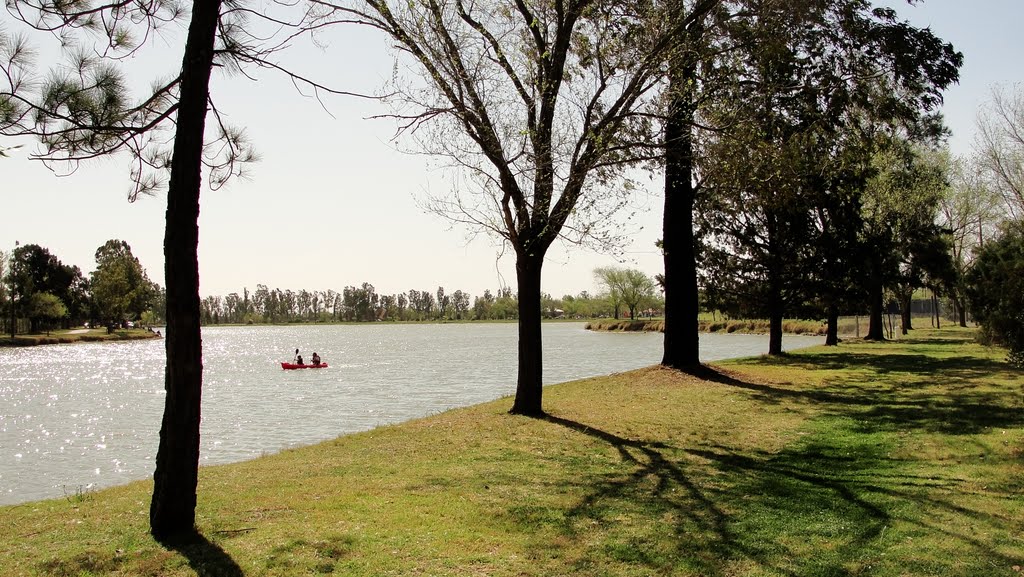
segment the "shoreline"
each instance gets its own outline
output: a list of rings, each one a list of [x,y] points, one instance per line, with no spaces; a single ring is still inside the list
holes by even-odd
[[[728,333],[763,335],[769,333],[769,320],[699,320],[698,325],[698,331],[702,333]],[[664,320],[604,320],[587,322],[585,328],[589,330],[611,332],[664,332]],[[786,320],[783,324],[783,333],[791,335],[820,336],[825,336],[827,327],[821,321],[797,320]]]
[[[62,344],[109,342],[162,338],[161,334],[143,329],[118,329],[108,335],[105,328],[89,329],[80,329],[73,329],[53,331],[48,334],[19,334],[12,338],[8,335],[0,336],[0,347],[23,347]]]

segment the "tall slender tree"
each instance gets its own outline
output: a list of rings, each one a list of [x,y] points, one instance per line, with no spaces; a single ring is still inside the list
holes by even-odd
[[[468,3],[456,0],[398,2],[371,0],[360,6],[319,1],[321,21],[357,21],[385,32],[422,73],[422,84],[397,84],[394,91],[403,128],[421,130],[418,144],[431,153],[443,155],[461,169],[474,195],[454,193],[434,200],[432,208],[460,222],[497,235],[515,252],[518,293],[518,375],[513,414],[542,415],[541,275],[546,253],[557,239],[604,243],[615,241],[611,229],[600,227],[628,199],[629,189],[622,167],[650,154],[647,147],[634,146],[622,135],[648,121],[637,113],[647,105],[662,77],[662,64],[675,33],[690,21],[661,18],[660,5],[591,0],[544,3]]]
[[[27,36],[2,36],[0,44],[0,135],[39,137],[43,150],[36,158],[49,163],[67,163],[72,169],[81,161],[126,151],[132,159],[130,199],[168,187],[164,246],[167,314],[165,387],[167,392],[150,514],[151,533],[162,540],[194,531],[201,405],[202,374],[198,261],[198,211],[204,170],[211,189],[220,187],[256,158],[242,131],[229,126],[208,90],[213,69],[242,70],[249,65],[282,72],[294,82],[323,92],[330,89],[281,67],[272,58],[302,31],[289,23],[289,18],[301,19],[300,6],[286,2],[261,4],[258,10],[242,2],[151,0],[128,2],[66,2],[50,0],[10,0],[8,10],[30,28],[56,36],[63,47],[82,46],[67,63],[44,80],[38,78]],[[180,68],[135,102],[125,91],[129,84],[117,64],[127,55],[141,49],[162,25],[187,19],[189,23]],[[218,129],[208,138],[206,122],[208,111]],[[264,23],[278,32],[262,36]],[[283,14],[266,12],[277,7]]]
[[[923,266],[943,277],[950,264],[934,255],[947,251],[934,249],[942,232],[935,224],[939,203],[944,187],[942,174],[922,156],[921,150],[904,138],[883,138],[873,160],[875,174],[869,179],[861,200],[864,226],[860,234],[865,248],[863,252],[867,274],[864,289],[869,304],[869,329],[865,338],[869,340],[885,340],[883,321],[885,288],[896,289],[901,285],[902,307],[909,310],[909,295],[918,281]],[[909,322],[904,318],[903,329],[909,329]]]
[[[714,50],[716,43],[714,32],[720,23],[728,18],[729,3],[722,1],[700,1],[672,0],[668,3],[670,17],[680,20],[675,41],[667,59],[668,74],[666,91],[667,109],[664,125],[664,200],[662,248],[664,263],[662,285],[665,295],[665,318],[663,366],[681,369],[691,369],[700,366],[698,322],[700,293],[698,289],[697,244],[694,234],[693,217],[699,186],[696,182],[694,136],[698,107],[704,96],[705,85],[713,81],[697,74],[709,61],[709,52]]]
[[[951,234],[951,255],[959,279],[963,278],[973,261],[975,250],[981,247],[987,239],[996,237],[997,227],[1004,215],[1001,205],[1002,198],[984,175],[984,170],[974,157],[950,157],[947,150],[946,157],[950,182],[939,202],[940,213],[938,223]],[[967,327],[966,305],[963,282],[959,282],[948,292],[959,326]]]

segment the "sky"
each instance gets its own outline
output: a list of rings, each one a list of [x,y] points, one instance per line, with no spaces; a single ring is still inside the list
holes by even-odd
[[[443,287],[449,294],[459,289],[474,296],[506,286],[516,287],[513,253],[503,253],[495,240],[460,227],[421,208],[424,195],[445,193],[450,173],[429,157],[402,152],[407,142],[393,139],[396,126],[393,120],[372,117],[386,111],[371,99],[327,98],[324,107],[277,76],[258,74],[255,80],[217,75],[211,85],[217,105],[254,140],[261,160],[250,168],[250,177],[215,191],[203,189],[200,220],[200,294],[222,296],[261,284],[284,290],[337,290],[370,282],[381,295]],[[79,266],[86,275],[95,269],[95,250],[111,238],[127,241],[153,281],[163,285],[163,244],[166,197],[163,193],[130,203],[125,199],[130,187],[127,157],[94,161],[63,177],[28,158],[32,142],[0,137],[0,147],[25,144],[0,161],[0,250],[11,251],[16,242],[40,244],[66,264]],[[943,111],[952,134],[949,145],[954,154],[970,154],[978,106],[986,102],[994,85],[1011,86],[1024,80],[1024,37],[1014,28],[1024,20],[1024,1],[988,0],[969,5],[961,0],[926,0],[912,5],[896,0],[876,3],[893,7],[915,26],[927,27],[965,54],[959,84],[946,91]],[[654,244],[661,234],[660,174],[645,180],[650,190],[638,197],[639,214],[620,229],[630,232],[631,241],[619,258],[571,245],[553,245],[545,263],[541,289],[556,297],[598,290],[592,269],[612,265],[636,268],[652,276],[662,271],[662,259]],[[356,28],[334,36],[327,51],[302,46],[289,57],[345,91],[375,93],[392,73],[392,59],[382,39]],[[134,79],[148,85],[154,70],[171,70],[180,59],[180,38],[167,33],[145,53],[127,63]],[[10,28],[9,15],[0,15],[0,28]]]

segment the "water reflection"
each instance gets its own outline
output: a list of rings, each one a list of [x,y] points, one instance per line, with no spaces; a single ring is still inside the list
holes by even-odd
[[[516,326],[512,324],[432,324],[424,325],[391,325],[204,328],[204,390],[201,452],[203,464],[232,462],[461,406],[483,402],[514,393],[516,373]],[[0,349],[0,505],[56,496],[151,477],[163,406],[164,341],[163,340]],[[661,334],[588,332],[578,323],[544,324],[545,380],[547,384],[657,364],[663,352]],[[711,360],[759,354],[767,348],[766,337],[743,335],[703,335],[702,360]],[[329,369],[282,371],[278,362],[291,359],[297,347],[308,357],[315,349],[330,365]],[[817,337],[786,337],[788,348],[821,343]]]

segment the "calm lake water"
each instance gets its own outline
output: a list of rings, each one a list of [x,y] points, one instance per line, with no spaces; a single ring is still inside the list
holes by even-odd
[[[201,450],[202,465],[235,462],[282,450],[513,394],[515,390],[517,337],[516,324],[351,325],[275,327],[212,327],[204,329],[204,387]],[[165,355],[163,339],[117,343],[62,345],[0,349],[0,505],[61,496],[151,477],[164,401],[163,378]],[[548,384],[653,365],[662,359],[661,333],[593,333],[581,323],[544,324],[544,382]],[[760,354],[767,350],[766,336],[702,334],[701,360],[707,361]],[[290,359],[298,347],[307,359],[315,350],[330,365],[328,369],[283,371],[278,363]],[[787,349],[821,344],[822,337],[785,337]]]

